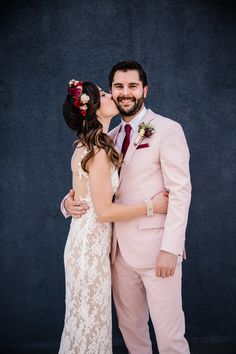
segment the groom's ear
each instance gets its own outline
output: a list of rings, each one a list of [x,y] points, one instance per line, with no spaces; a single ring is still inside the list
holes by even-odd
[[[146,98],[148,91],[148,86],[144,86],[144,98]]]

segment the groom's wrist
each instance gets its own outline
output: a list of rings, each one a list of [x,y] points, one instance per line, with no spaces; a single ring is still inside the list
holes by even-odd
[[[64,197],[61,203],[61,211],[64,217],[67,218],[71,216],[69,212],[66,210],[65,205],[65,201],[68,195]]]
[[[68,215],[69,213],[66,207],[66,203],[68,195],[67,195],[64,200],[63,204],[64,210],[65,210]]]

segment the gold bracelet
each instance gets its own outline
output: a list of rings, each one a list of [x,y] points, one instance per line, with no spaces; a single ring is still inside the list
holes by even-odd
[[[151,199],[146,199],[145,202],[146,206],[147,216],[153,216],[153,204]]]

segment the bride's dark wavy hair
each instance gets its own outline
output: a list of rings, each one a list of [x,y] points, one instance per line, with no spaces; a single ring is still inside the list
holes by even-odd
[[[69,127],[77,132],[77,138],[73,145],[78,146],[85,146],[88,152],[82,160],[81,165],[84,171],[88,172],[87,165],[88,161],[94,157],[97,151],[94,147],[105,150],[108,158],[115,167],[119,168],[121,164],[120,154],[116,151],[112,139],[107,134],[103,133],[102,125],[97,118],[97,114],[96,113],[100,106],[100,93],[98,87],[93,83],[88,81],[83,83],[83,93],[89,96],[90,99],[87,105],[86,115],[82,115],[80,109],[74,106],[74,100],[68,93],[63,105],[63,115],[66,122]]]

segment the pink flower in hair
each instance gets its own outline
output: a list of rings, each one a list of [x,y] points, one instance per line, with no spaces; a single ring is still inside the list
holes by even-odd
[[[84,94],[82,94],[80,98],[82,104],[85,104],[89,102],[90,98],[88,95]]]

